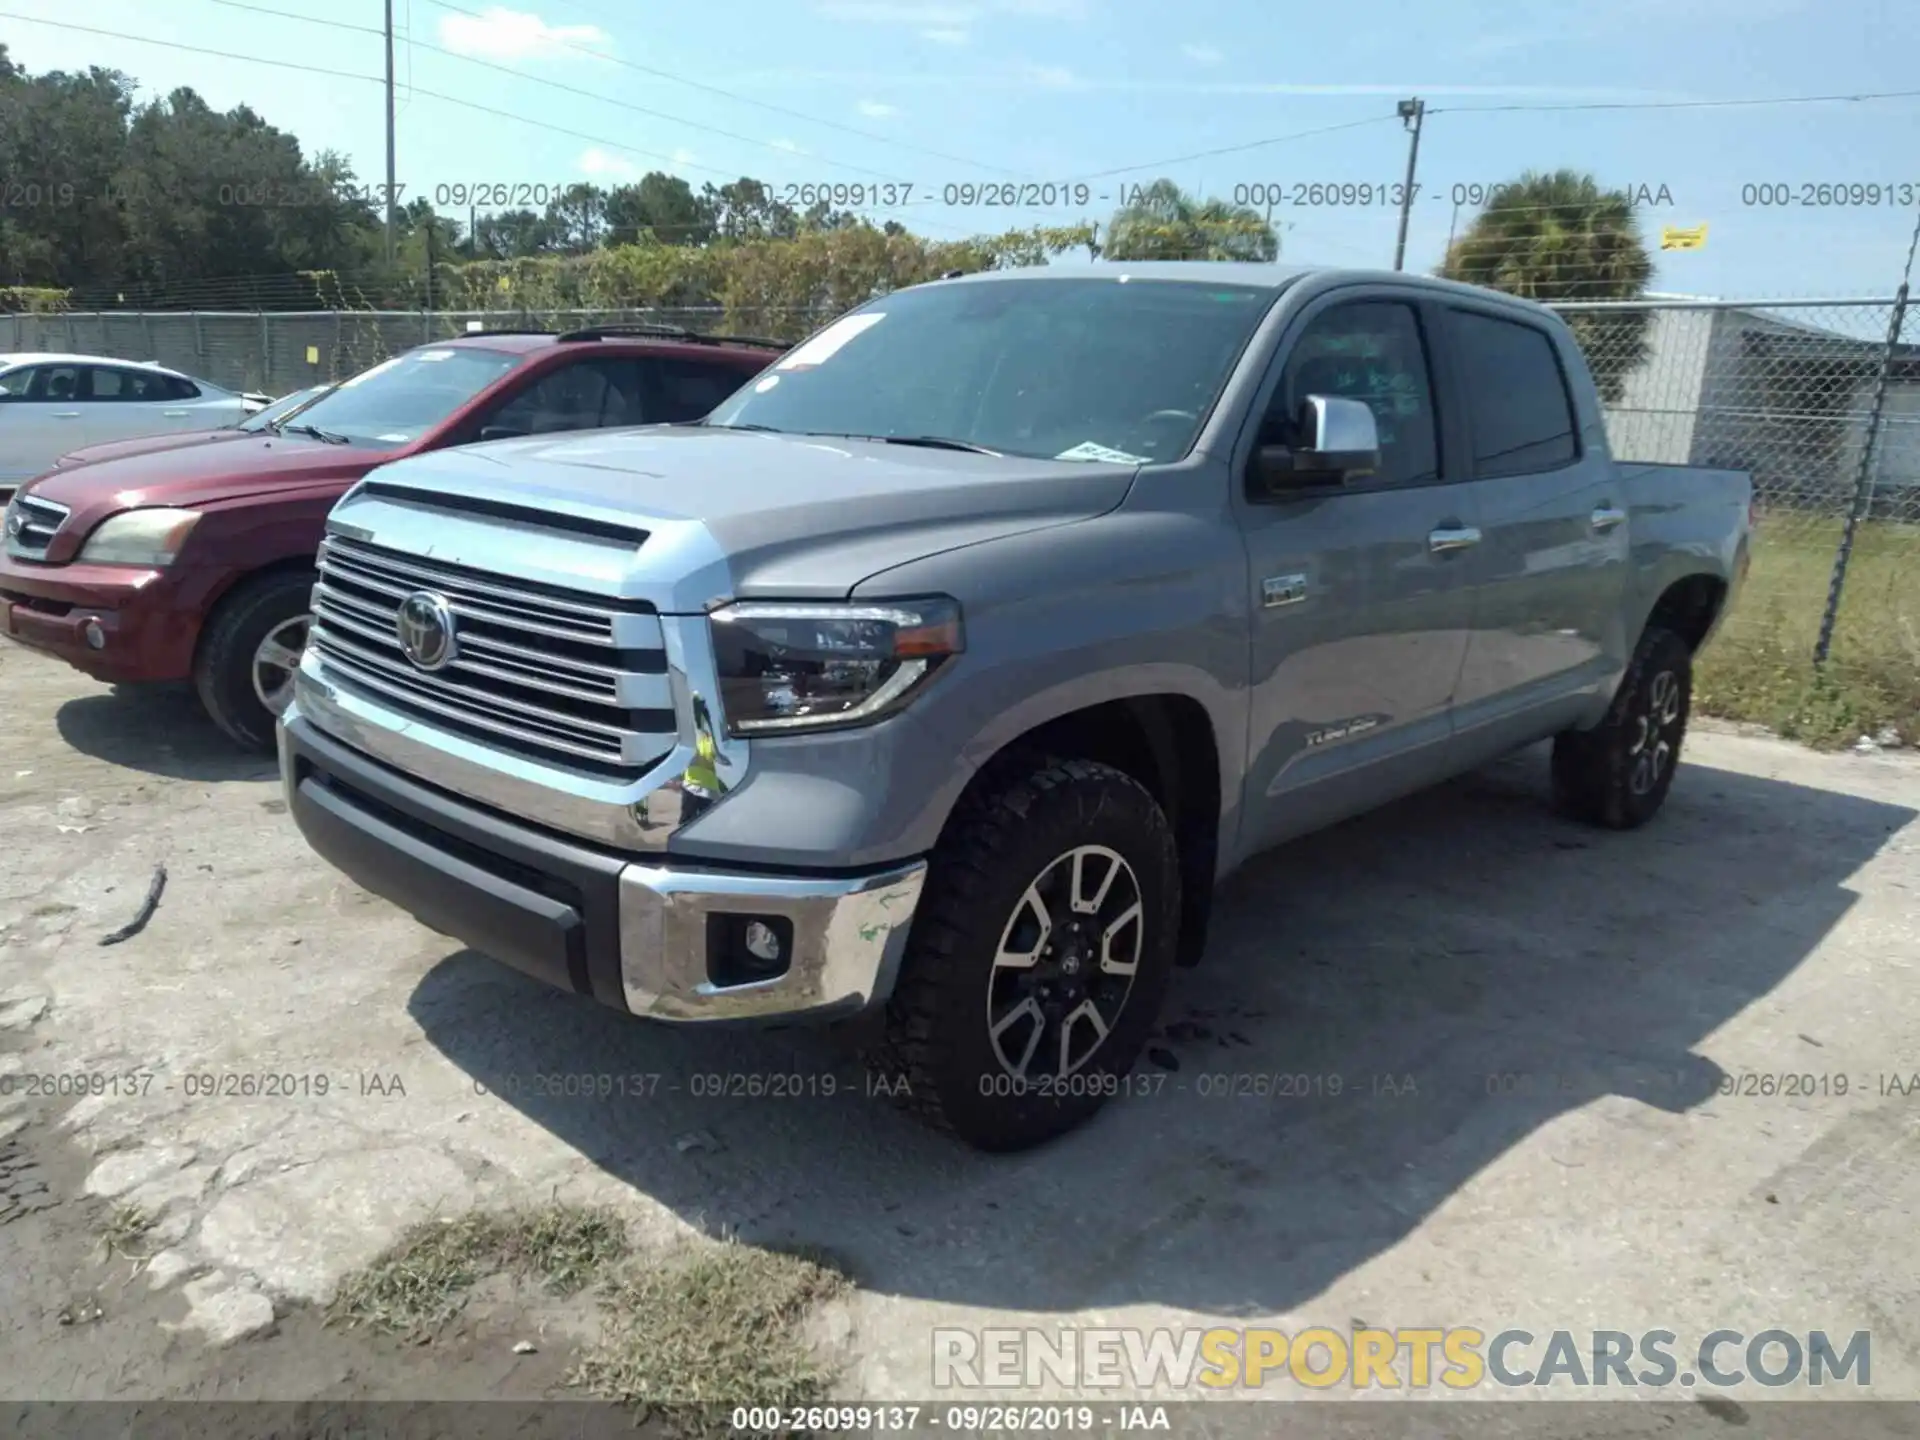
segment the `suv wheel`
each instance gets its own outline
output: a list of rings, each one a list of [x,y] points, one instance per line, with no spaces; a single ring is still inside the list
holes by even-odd
[[[1606,719],[1591,730],[1565,732],[1556,739],[1551,760],[1556,799],[1563,810],[1576,818],[1613,829],[1634,829],[1657,814],[1674,780],[1690,708],[1692,652],[1684,640],[1671,631],[1651,626],[1643,635]]]
[[[979,1149],[1010,1152],[1040,1143],[1083,1123],[1109,1097],[1120,1093],[1149,1033],[1170,977],[1177,937],[1180,885],[1174,835],[1157,803],[1136,780],[1115,768],[1083,760],[1048,761],[964,804],[935,854],[896,990],[887,1010],[887,1042],[875,1060],[906,1083],[902,1093],[916,1112]]]
[[[223,601],[209,622],[196,657],[194,680],[201,703],[215,723],[236,742],[253,751],[270,752],[274,747],[274,723],[292,699],[293,675],[305,645],[314,575],[307,571],[268,575],[242,585]]]

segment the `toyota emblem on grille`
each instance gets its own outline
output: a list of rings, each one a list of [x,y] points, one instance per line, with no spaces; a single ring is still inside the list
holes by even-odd
[[[395,625],[397,637],[405,657],[417,668],[424,671],[436,671],[451,663],[457,654],[456,623],[450,604],[444,596],[420,590],[408,596],[398,608]]]

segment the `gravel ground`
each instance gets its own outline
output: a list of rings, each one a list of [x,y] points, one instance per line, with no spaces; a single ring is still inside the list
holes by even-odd
[[[850,1396],[922,1401],[932,1393],[932,1330],[952,1326],[1308,1324],[1554,1329],[1872,1331],[1872,1397],[1920,1400],[1920,1321],[1915,1320],[1920,1074],[1920,763],[1908,755],[1822,755],[1727,728],[1697,732],[1664,817],[1637,835],[1588,832],[1550,814],[1539,752],[1273,853],[1234,880],[1204,966],[1179,976],[1142,1088],[1081,1133],[1030,1155],[989,1160],[922,1131],[875,1095],[832,1035],[800,1030],[701,1035],[643,1025],[539,986],[418,926],[313,859],[286,817],[270,767],[234,756],[179,692],[109,692],[42,658],[0,645],[0,1080],[0,1393],[11,1399],[207,1395],[547,1395],[584,1313],[496,1295],[432,1353],[386,1348],[318,1326],[310,1307],[420,1218],[552,1199],[619,1206],[643,1248],[723,1232],[766,1244],[810,1243],[843,1261],[860,1288],[816,1323]],[[104,1256],[100,1234],[128,1204],[153,1221],[132,1259]],[[98,943],[137,915],[159,866],[167,882],[148,924],[122,944]],[[1788,1097],[1744,1076],[1813,1076],[1818,1094]],[[79,1077],[86,1097],[26,1094],[45,1075]],[[784,1095],[727,1095],[727,1076],[755,1076]],[[1728,1402],[1778,1395],[1749,1383]]]

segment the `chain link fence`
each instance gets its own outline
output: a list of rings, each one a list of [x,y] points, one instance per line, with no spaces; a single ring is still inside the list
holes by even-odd
[[[1910,732],[1920,728],[1920,345],[1902,339],[1914,327],[1898,299],[1742,302],[1659,299],[1557,305],[1581,340],[1605,403],[1610,440],[1619,460],[1730,467],[1753,474],[1760,516],[1749,583],[1702,675],[1702,701],[1717,711],[1829,736],[1894,719]],[[485,328],[573,329],[597,324],[650,323],[796,339],[829,316],[810,312],[730,311],[706,307],[494,311],[132,312],[0,316],[0,351],[67,351],[155,361],[226,387],[281,393],[355,373],[413,346]]]
[[[1915,327],[1902,298],[1818,301],[1577,303],[1556,306],[1578,333],[1606,405],[1610,444],[1619,460],[1730,467],[1752,473],[1759,513],[1749,585],[1712,654],[1702,685],[1714,709],[1841,739],[1890,724],[1910,743],[1920,711],[1920,346],[1902,338]],[[1822,663],[1809,682],[1808,660]]]

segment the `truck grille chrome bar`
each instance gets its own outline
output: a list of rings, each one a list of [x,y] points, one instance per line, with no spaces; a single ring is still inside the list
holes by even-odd
[[[435,728],[461,733],[532,761],[617,778],[636,778],[673,749],[677,731],[659,617],[643,604],[507,581],[480,571],[334,535],[322,543],[309,644],[328,678]],[[423,592],[443,603],[452,620],[451,658],[430,669],[410,660],[400,634],[399,613],[407,598]]]

